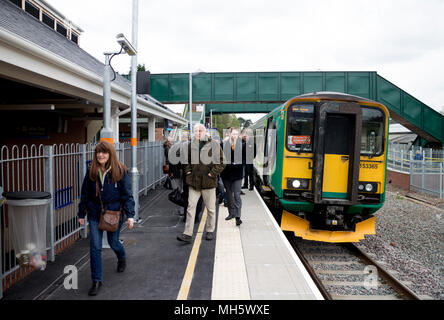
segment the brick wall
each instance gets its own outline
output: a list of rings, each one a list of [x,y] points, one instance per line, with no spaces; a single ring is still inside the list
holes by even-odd
[[[410,190],[410,175],[411,174],[394,171],[387,169],[387,183],[390,183],[395,186],[399,187],[408,191]]]

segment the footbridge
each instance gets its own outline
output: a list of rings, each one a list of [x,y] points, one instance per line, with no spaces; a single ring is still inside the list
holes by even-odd
[[[254,113],[269,112],[277,106],[292,97],[305,93],[321,91],[335,91],[360,96],[381,102],[388,107],[392,119],[406,127],[428,142],[441,145],[444,140],[444,117],[439,113],[375,72],[235,72],[231,73],[202,73],[192,77],[192,102],[206,104],[205,112],[214,114],[223,113]],[[151,74],[150,85],[151,95],[163,103],[189,103],[189,73],[174,73],[172,74]]]

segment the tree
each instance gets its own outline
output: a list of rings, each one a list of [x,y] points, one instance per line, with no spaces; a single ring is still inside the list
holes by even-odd
[[[137,71],[144,71],[142,72],[146,71],[145,64],[138,64],[137,69]]]
[[[249,119],[245,119],[241,117],[237,118],[239,122],[239,126],[241,130],[242,130],[249,127],[252,123],[253,122]]]
[[[231,115],[231,126],[229,127],[240,127],[240,122],[238,118],[234,115]]]
[[[243,124],[242,129],[245,129],[252,125],[252,123],[251,119],[247,119]]]
[[[223,140],[225,130],[231,127],[240,127],[240,122],[238,118],[236,118],[236,116],[232,114],[224,114],[220,115],[215,115],[214,118],[215,118],[214,122],[219,132],[220,136]]]
[[[146,64],[138,64],[137,66],[137,70],[138,72],[143,71],[147,71],[145,65]],[[129,79],[131,75],[131,68],[128,73]]]
[[[238,118],[240,127],[243,128],[244,126],[244,124],[246,120],[244,118],[240,117]]]

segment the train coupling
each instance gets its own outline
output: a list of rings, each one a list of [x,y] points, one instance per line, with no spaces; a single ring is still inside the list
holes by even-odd
[[[327,206],[326,210],[326,214],[325,223],[327,226],[336,227],[344,227],[344,217],[343,213],[344,207],[336,206]]]

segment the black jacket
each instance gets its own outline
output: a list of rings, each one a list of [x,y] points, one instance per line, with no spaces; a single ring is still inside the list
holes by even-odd
[[[232,150],[231,145],[231,140],[227,140],[222,143],[222,146],[226,161],[227,164],[224,170],[221,174],[221,178],[224,180],[228,180],[233,181],[238,180],[243,178],[243,166],[246,162],[246,142],[239,138],[236,142],[235,149],[236,150]]]

